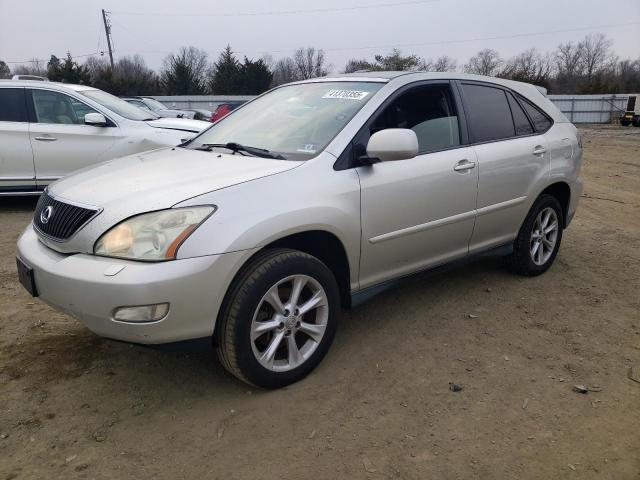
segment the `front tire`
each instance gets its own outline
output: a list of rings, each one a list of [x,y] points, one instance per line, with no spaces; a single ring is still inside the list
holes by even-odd
[[[556,198],[552,195],[544,194],[539,197],[530,210],[522,226],[514,243],[514,250],[508,259],[509,266],[516,273],[526,276],[537,276],[549,269],[555,259],[561,243],[564,220],[561,206]]]
[[[241,380],[258,387],[267,388],[279,388],[300,380],[313,370],[327,353],[335,335],[340,307],[338,287],[331,271],[317,258],[296,250],[278,249],[262,252],[244,267],[234,281],[225,300],[218,323],[216,335],[220,361],[227,370]]]

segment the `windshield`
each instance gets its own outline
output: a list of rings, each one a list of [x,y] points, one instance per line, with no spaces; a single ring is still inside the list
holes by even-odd
[[[145,97],[143,101],[147,105],[153,110],[155,111],[164,110],[168,108],[160,102],[154,99]]]
[[[190,142],[186,148],[201,148],[207,145],[219,145],[231,142],[241,145],[268,150],[287,159],[298,160],[306,160],[320,153],[362,107],[384,84],[372,82],[319,82],[285,86],[277,89],[261,97],[234,111]]]
[[[98,103],[107,109],[129,120],[139,120],[137,121],[149,120],[158,118],[155,114],[130,104],[123,100],[106,92],[99,90],[86,90],[79,92],[83,95]]]

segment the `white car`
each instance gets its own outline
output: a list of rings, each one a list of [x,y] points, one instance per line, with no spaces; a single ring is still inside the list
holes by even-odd
[[[211,125],[209,122],[176,118],[158,118],[110,94],[92,87],[43,81],[15,80],[0,80],[0,195],[21,195],[38,194],[50,183],[78,169],[103,161],[162,147],[178,145]]]
[[[573,217],[582,191],[580,134],[567,118],[533,85],[501,79],[455,73],[373,72],[308,80],[278,87],[242,106],[186,144],[120,159],[77,173],[51,185],[40,198],[32,221],[19,240],[17,266],[21,283],[34,296],[71,315],[100,336],[142,344],[193,343],[216,347],[223,366],[243,381],[262,387],[279,387],[301,379],[313,369],[327,352],[337,328],[341,308],[356,304],[405,277],[456,262],[489,255],[504,255],[514,272],[528,276],[542,275],[554,262],[565,230]]]
[[[191,119],[195,118],[195,111],[171,109],[167,107],[156,99],[149,97],[121,97],[126,102],[153,113],[160,117],[187,118]]]

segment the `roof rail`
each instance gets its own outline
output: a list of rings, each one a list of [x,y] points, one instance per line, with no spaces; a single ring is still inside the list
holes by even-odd
[[[42,77],[43,76],[29,75],[13,75],[11,80],[21,80],[42,81],[48,81],[48,78]]]

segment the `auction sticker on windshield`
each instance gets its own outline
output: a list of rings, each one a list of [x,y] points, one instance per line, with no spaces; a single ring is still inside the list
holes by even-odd
[[[361,100],[371,92],[364,91],[347,90],[331,90],[321,97],[323,98],[342,99]]]

